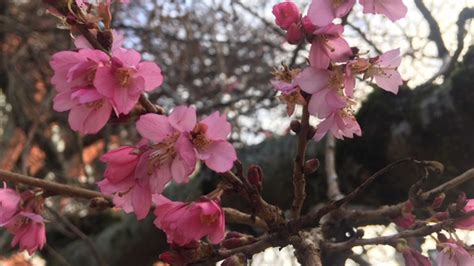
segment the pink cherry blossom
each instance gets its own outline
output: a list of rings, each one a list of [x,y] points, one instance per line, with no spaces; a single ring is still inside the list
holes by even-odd
[[[382,14],[389,18],[392,22],[400,19],[406,16],[407,11],[408,11],[402,0],[359,0],[360,4],[363,5],[363,13]]]
[[[271,84],[273,85],[274,89],[280,92],[284,95],[288,95],[292,93],[297,91],[299,87],[298,86],[296,79],[292,79],[291,83],[281,80],[271,80]]]
[[[196,154],[189,138],[189,132],[192,131],[196,124],[196,110],[192,107],[180,106],[175,108],[169,117],[163,115],[151,114],[142,115],[136,124],[137,129],[141,136],[150,141],[150,148],[142,154],[138,163],[136,175],[141,177],[141,183],[149,183],[152,193],[161,193],[165,185],[172,179],[179,183],[183,183],[188,182],[189,175],[194,171],[196,162]]]
[[[342,25],[336,25],[332,23],[326,26],[318,28],[313,32],[313,38],[310,50],[309,60],[312,67],[326,69],[329,65],[331,61],[336,62],[343,62],[348,60],[352,55],[352,51],[348,43],[342,36],[344,29]]]
[[[15,190],[7,188],[0,188],[0,227],[4,226],[10,222],[15,216],[17,214],[20,212],[20,208],[21,198],[20,196]]]
[[[377,85],[381,88],[392,93],[397,94],[400,86],[403,84],[403,81],[400,74],[397,69],[401,62],[400,51],[399,49],[395,49],[382,54],[382,55],[371,60],[372,65],[368,68],[366,72],[365,77],[370,78],[374,78]]]
[[[9,225],[7,225],[9,231],[13,233],[14,237],[11,244],[13,246],[19,245],[20,251],[27,250],[30,255],[31,255],[39,249],[42,249],[46,242],[46,235],[44,222],[43,218],[39,215],[34,213],[28,212],[22,212],[16,216],[14,221],[11,221]]]
[[[233,146],[226,140],[231,131],[231,125],[226,119],[225,115],[219,115],[219,112],[214,112],[195,126],[191,133],[191,140],[197,152],[197,157],[205,162],[206,165],[211,169],[217,172],[225,172],[230,170],[233,166],[234,161],[237,160],[236,152]]]
[[[82,49],[77,52],[65,51],[56,53],[51,59],[50,64],[54,71],[51,81],[58,93],[55,97],[53,108],[57,111],[62,112],[70,110],[68,121],[72,129],[85,134],[96,133],[106,124],[110,116],[112,110],[112,106],[106,97],[100,94],[92,85],[97,67],[108,62],[109,58],[106,54],[98,50],[88,49]]]
[[[474,216],[472,216],[465,219],[463,219],[455,223],[455,227],[460,229],[473,230],[474,230]],[[474,199],[469,199],[464,209],[465,212],[469,212],[474,210]]]
[[[298,24],[299,20],[300,20],[301,16],[300,10],[296,4],[290,1],[286,1],[288,2],[284,2],[274,5],[272,11],[275,17],[275,21],[278,26],[285,30],[289,30],[287,29],[293,24]]]
[[[334,70],[329,70],[319,69],[312,67],[306,67],[299,75],[296,79],[296,81],[300,88],[311,95],[308,107],[310,114],[317,116],[319,118],[323,118],[347,105],[347,98],[343,95],[342,90],[344,83],[344,75],[341,69],[337,68]]]
[[[126,178],[116,182],[112,182],[106,178],[97,183],[102,193],[106,195],[113,196],[113,201],[115,206],[120,208],[127,213],[135,213],[137,219],[144,219],[148,214],[151,207],[151,201],[152,195],[148,186],[140,184],[138,178],[137,180],[133,174],[126,177]]]
[[[151,91],[160,86],[163,80],[161,73],[161,69],[153,62],[140,62],[141,56],[138,52],[132,49],[117,49],[113,52],[113,56],[110,64],[102,65],[97,68],[94,80],[94,85],[99,93],[111,99],[115,110],[117,114],[128,114],[137,103],[141,93]]]
[[[354,0],[312,0],[311,4],[308,11],[308,16],[315,25],[320,26],[325,26],[331,23],[335,18],[339,18],[345,16],[351,10],[354,5],[356,1]]]
[[[154,224],[165,232],[169,243],[173,243],[182,246],[201,239],[207,235],[210,242],[216,244],[223,240],[225,235],[225,221],[224,212],[216,201],[210,199],[204,198],[192,203],[178,202],[174,202],[160,195],[157,195],[153,198],[156,205],[155,212],[156,217]]]
[[[437,265],[442,266],[469,266],[474,265],[474,259],[465,248],[457,243],[453,242],[447,242],[439,244],[441,250],[438,254],[436,261],[437,261]]]
[[[104,173],[105,179],[99,182],[98,185],[102,193],[112,196],[115,206],[121,208],[127,213],[134,212],[138,219],[142,219],[146,217],[151,206],[151,191],[147,184],[141,184],[139,179],[143,177],[135,174],[140,171],[137,167],[143,152],[147,147],[141,145],[142,141],[136,146],[124,146],[108,152],[100,158],[108,165]]]
[[[316,132],[313,138],[314,140],[319,141],[322,139],[327,132],[331,132],[333,136],[339,139],[348,138],[353,138],[354,135],[361,136],[362,134],[360,126],[355,118],[349,110],[341,109],[336,111],[331,114],[324,120],[318,125]]]

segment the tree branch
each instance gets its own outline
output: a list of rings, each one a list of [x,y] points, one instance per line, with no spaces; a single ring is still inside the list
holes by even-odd
[[[423,0],[414,0],[415,4],[423,16],[426,20],[428,24],[430,31],[428,38],[434,42],[437,48],[439,57],[442,58],[448,55],[450,53],[449,52],[445,45],[439,25],[429,10],[424,3]]]
[[[89,200],[98,198],[107,200],[111,204],[112,199],[108,196],[106,196],[99,192],[90,190],[68,185],[62,184],[24,175],[14,173],[2,170],[0,170],[0,180],[8,182],[18,183],[25,184],[30,186],[42,188],[45,192],[53,193],[53,195],[63,195],[78,198],[89,199]]]
[[[305,187],[306,183],[304,172],[305,157],[310,127],[309,122],[309,116],[310,116],[307,105],[304,104],[302,114],[300,131],[298,133],[298,141],[297,152],[294,161],[293,176],[294,196],[292,206],[292,216],[294,219],[299,218],[304,201],[306,197]]]

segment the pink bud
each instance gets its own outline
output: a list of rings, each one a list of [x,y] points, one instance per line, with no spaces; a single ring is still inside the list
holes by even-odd
[[[446,196],[444,193],[442,193],[436,197],[433,202],[431,206],[434,209],[438,209],[443,203]]]
[[[405,214],[407,215],[400,216],[393,219],[393,222],[398,226],[402,228],[410,228],[415,223],[416,219],[416,218],[414,215],[410,214]]]
[[[300,11],[298,7],[295,3],[291,2],[283,2],[273,6],[273,8],[272,13],[273,13],[275,17],[275,21],[278,26],[283,29],[286,30],[294,23],[298,23],[300,19]]]
[[[458,228],[462,229],[473,230],[474,228],[474,216],[472,216],[464,219],[462,219],[455,223],[455,227]],[[474,199],[471,199],[467,201],[467,205],[466,203],[464,209],[465,212],[469,212],[474,210]]]
[[[405,264],[408,266],[430,266],[432,265],[429,259],[426,257],[422,255],[417,251],[411,248],[405,248],[402,252],[403,258],[404,256]]]
[[[297,44],[299,43],[303,40],[304,36],[300,28],[296,23],[293,23],[289,26],[286,37],[287,41],[291,44]]]
[[[432,218],[436,220],[437,221],[443,221],[449,218],[450,215],[449,212],[439,212],[435,214],[434,214]]]
[[[311,159],[307,161],[306,160],[304,167],[304,173],[306,174],[310,174],[315,172],[319,167],[320,163],[318,159]]]
[[[161,253],[159,257],[163,262],[173,265],[181,266],[179,265],[185,265],[185,261],[184,260],[178,253],[171,251],[168,251]]]

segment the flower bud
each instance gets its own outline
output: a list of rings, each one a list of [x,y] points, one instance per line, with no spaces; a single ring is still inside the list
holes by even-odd
[[[250,165],[249,169],[248,167],[247,178],[248,180],[251,185],[252,185],[260,192],[262,191],[263,181],[263,172],[260,166],[256,165]]]
[[[278,26],[283,29],[286,30],[290,27],[290,25],[294,23],[298,23],[300,19],[300,11],[298,7],[295,3],[291,2],[283,2],[273,6],[272,13],[273,13],[275,17],[275,21]]]
[[[431,208],[436,209],[438,209],[443,203],[446,196],[444,193],[442,193],[436,197],[433,201],[431,207]]]
[[[416,217],[412,214],[405,214],[407,215],[400,216],[393,219],[393,222],[398,226],[405,229],[410,228],[414,225],[416,221]]]
[[[307,138],[308,140],[311,139],[312,139],[316,132],[316,128],[312,126],[309,126]]]
[[[310,37],[317,28],[317,25],[316,27],[306,15],[302,20],[302,26],[303,30],[306,35],[310,35]]]
[[[298,44],[302,41],[304,37],[303,33],[298,25],[299,24],[294,23],[292,24],[291,24],[287,31],[286,38],[289,44]]]
[[[167,251],[160,254],[159,259],[166,263],[173,265],[178,265],[176,266],[184,265],[186,264],[184,258],[183,258],[177,253],[173,251]]]
[[[318,159],[311,159],[307,161],[306,161],[304,165],[304,173],[307,174],[311,174],[313,173],[319,168],[320,164],[320,163]]]
[[[225,259],[221,265],[224,266],[246,266],[247,264],[247,260],[244,254],[237,254],[235,255],[234,255]]]
[[[290,124],[290,127],[293,132],[297,134],[299,133],[301,128],[301,124],[300,121],[296,120],[292,120]]]
[[[467,203],[467,198],[465,192],[461,192],[458,197],[456,202],[457,206],[456,206],[458,210],[463,210]]]
[[[436,221],[443,221],[449,218],[450,216],[449,212],[445,211],[446,212],[438,212],[434,214],[432,218]]]

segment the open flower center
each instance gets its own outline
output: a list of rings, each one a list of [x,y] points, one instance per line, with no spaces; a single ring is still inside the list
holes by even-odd
[[[215,223],[218,218],[218,216],[217,214],[213,214],[209,215],[201,214],[200,216],[200,220],[202,224],[207,225],[211,225]]]
[[[342,88],[344,84],[344,75],[342,69],[339,67],[335,67],[333,71],[331,71],[328,82],[329,87],[333,89],[342,89]]]
[[[104,102],[102,101],[104,100],[99,100],[91,102],[85,104],[87,107],[92,109],[96,110],[102,107]]]
[[[202,123],[198,123],[191,132],[191,140],[193,144],[197,149],[201,149],[207,146],[211,141],[207,138],[206,134],[208,127],[207,125]]]
[[[177,155],[176,146],[176,142],[181,133],[177,132],[165,138],[162,142],[151,146],[153,150],[149,156],[149,160],[147,172],[150,176],[152,174],[154,169],[162,166],[162,165],[170,163]]]
[[[124,67],[122,67],[117,69],[115,74],[117,79],[122,87],[124,87],[128,86],[129,83],[134,72],[132,69]]]
[[[331,3],[333,7],[333,8],[337,8],[341,6],[347,2],[347,0],[332,0]]]

